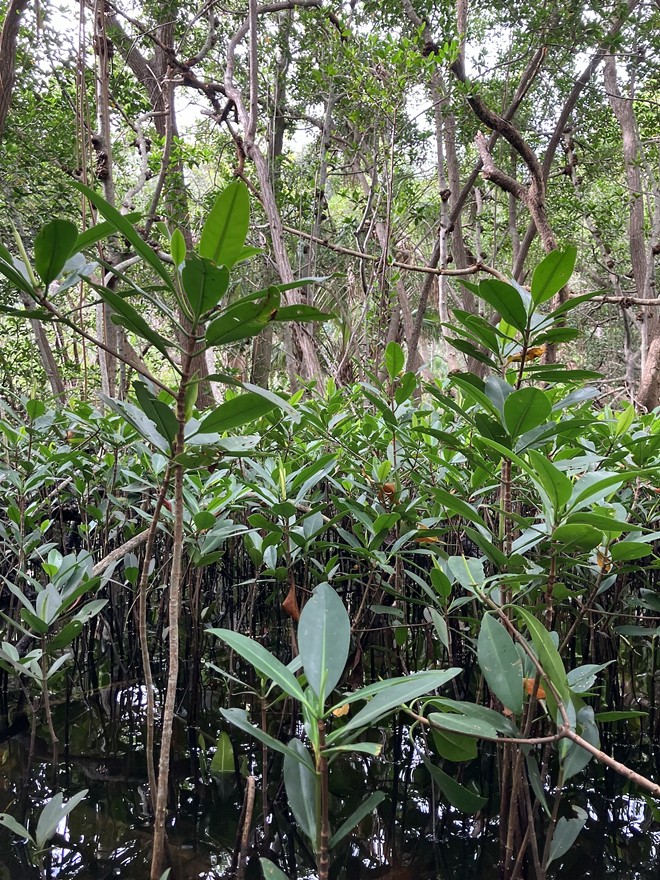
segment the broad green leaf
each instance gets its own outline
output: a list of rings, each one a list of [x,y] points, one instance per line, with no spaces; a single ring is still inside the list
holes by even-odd
[[[211,774],[218,774],[233,773],[235,768],[233,747],[229,735],[226,731],[221,731],[218,738],[215,753],[211,762],[210,769]]]
[[[572,808],[577,817],[570,819],[562,817],[558,820],[554,831],[547,861],[545,865],[546,870],[554,860],[566,854],[572,846],[586,823],[588,816],[587,812],[581,808],[573,805]]]
[[[585,511],[572,514],[567,517],[566,523],[581,523],[590,525],[611,536],[617,537],[625,531],[631,531],[636,530],[638,526],[622,520],[618,520],[605,514]]]
[[[335,317],[333,314],[324,312],[312,306],[302,303],[287,305],[278,308],[272,316],[271,321],[276,322],[302,322],[325,321],[331,320]]]
[[[578,249],[572,245],[564,250],[556,250],[548,254],[537,266],[533,274],[531,288],[531,293],[534,305],[538,306],[549,300],[565,286],[573,273]]]
[[[429,722],[443,730],[479,738],[496,739],[499,732],[488,722],[479,718],[448,712],[436,712],[430,714],[428,717]]]
[[[221,346],[256,336],[273,318],[279,306],[280,298],[278,292],[268,293],[265,298],[257,301],[250,299],[237,302],[208,324],[206,332],[206,343],[211,346]]]
[[[455,319],[471,334],[490,352],[496,354],[499,352],[499,343],[503,338],[495,327],[482,316],[461,310],[453,307],[452,311]]]
[[[264,878],[264,880],[289,880],[286,874],[277,866],[271,861],[262,857],[259,860],[261,865]]]
[[[478,290],[478,296],[490,304],[503,319],[521,332],[525,331],[527,324],[527,313],[519,292],[512,286],[497,279],[490,278],[480,282]]]
[[[436,632],[445,649],[449,650],[449,645],[450,645],[448,628],[445,618],[433,607],[427,609],[429,615],[433,623]]]
[[[46,844],[56,831],[59,824],[87,795],[89,789],[84,789],[64,803],[61,791],[55,794],[45,806],[40,815],[35,832],[34,838],[38,850],[43,850]]]
[[[119,401],[109,397],[103,393],[99,393],[99,398],[111,409],[127,421],[138,433],[142,437],[149,442],[164,455],[168,455],[170,451],[168,440],[158,430],[155,424],[140,408],[126,401]]]
[[[448,565],[452,574],[462,587],[470,592],[474,592],[475,588],[482,588],[485,578],[484,566],[482,560],[474,557],[456,556],[452,556],[448,558]]]
[[[322,583],[315,588],[310,599],[306,603],[301,614],[298,627],[298,645],[308,683],[320,700],[322,705],[341,679],[348,657],[350,645],[350,620],[343,603],[333,588],[328,583]]]
[[[536,653],[537,657],[544,672],[554,686],[563,702],[567,706],[570,700],[566,674],[563,663],[548,631],[527,609],[517,607],[515,610],[518,616],[524,621],[530,634]]]
[[[253,737],[275,751],[286,756],[290,756],[295,760],[304,760],[304,757],[297,752],[291,749],[279,740],[269,735],[253,724],[248,720],[247,713],[244,709],[234,708],[228,709],[220,709],[221,715],[230,723],[245,733]]]
[[[537,478],[543,486],[550,502],[551,510],[556,513],[567,504],[571,496],[573,485],[570,479],[553,464],[546,456],[535,450],[530,449],[526,452]]]
[[[462,812],[469,814],[477,813],[487,803],[487,798],[483,797],[461,785],[438,767],[425,758],[424,762],[434,782],[451,805]]]
[[[552,540],[562,545],[562,550],[567,553],[573,549],[586,552],[596,547],[603,542],[603,532],[590,525],[575,523],[566,523],[557,527],[552,534]]]
[[[72,256],[111,235],[116,232],[116,227],[112,223],[105,221],[91,227],[79,234],[71,252]],[[123,215],[128,222],[133,223],[140,219],[141,215],[138,211],[130,214]]]
[[[589,690],[595,682],[596,675],[601,671],[615,661],[611,660],[603,664],[587,664],[574,668],[567,673],[567,677],[568,685],[574,693],[583,693]]]
[[[211,628],[206,631],[219,638],[233,650],[250,663],[261,676],[274,682],[288,695],[302,703],[307,703],[300,684],[290,670],[265,648],[253,639],[231,630]]]
[[[217,306],[229,287],[229,271],[224,265],[219,267],[209,260],[191,254],[186,258],[184,267],[181,274],[183,288],[195,319]]]
[[[594,505],[608,497],[627,477],[635,475],[632,471],[627,474],[619,474],[602,471],[595,471],[584,474],[574,485],[569,505],[571,511],[576,512],[589,504]]]
[[[104,301],[108,302],[116,314],[112,315],[113,322],[123,325],[141,338],[149,342],[169,360],[171,360],[168,350],[168,341],[150,326],[145,318],[125,299],[102,285],[92,285]]]
[[[218,195],[204,225],[198,248],[199,255],[210,260],[216,264],[221,264],[230,269],[240,257],[248,231],[250,216],[250,203],[248,189],[244,182],[237,179],[224,188]]]
[[[10,815],[6,813],[0,813],[0,825],[5,827],[21,839],[31,841],[33,838],[27,829]]]
[[[275,404],[271,401],[252,392],[248,392],[230,399],[221,404],[202,420],[196,433],[204,434],[219,433],[233,429],[255,421],[274,408]]]
[[[445,337],[445,341],[453,347],[460,351],[467,356],[487,365],[494,369],[496,368],[496,363],[492,358],[482,352],[476,345],[465,339],[454,337]]]
[[[648,716],[648,713],[642,711],[632,710],[623,710],[621,711],[612,711],[602,712],[595,715],[595,721],[602,723],[610,723],[625,720],[630,720]]]
[[[178,424],[176,416],[171,407],[151,394],[145,384],[140,381],[135,381],[133,385],[140,407],[147,417],[152,420],[162,435],[173,445],[175,439],[178,432]]]
[[[394,709],[398,708],[441,687],[459,674],[461,670],[457,668],[451,668],[446,670],[418,672],[391,682],[377,683],[384,687],[342,728],[330,734],[327,741],[329,746],[336,740],[343,738],[350,731],[356,731],[377,721]],[[365,696],[370,692],[368,687],[350,695],[352,699],[343,699],[342,703],[351,702]]]
[[[374,792],[366,798],[346,820],[335,833],[331,838],[329,842],[329,848],[331,852],[366,816],[372,813],[385,798],[385,793],[381,792]]]
[[[90,188],[81,183],[75,181],[71,184],[82,193],[99,211],[112,226],[125,237],[132,246],[137,254],[143,258],[154,270],[170,291],[174,293],[174,288],[170,274],[155,252],[142,238],[129,220]]]
[[[502,416],[504,412],[504,402],[514,390],[510,384],[500,377],[495,375],[491,375],[486,378],[484,385],[485,393],[492,402]]]
[[[460,516],[468,521],[477,523],[484,528],[487,528],[485,522],[474,506],[465,501],[457,495],[451,493],[439,487],[430,487],[434,498],[440,502],[445,508],[451,514]]]
[[[83,628],[83,623],[79,620],[74,619],[65,625],[54,637],[49,639],[46,647],[47,653],[51,654],[71,644],[80,634]]]
[[[468,735],[432,728],[431,732],[432,736],[433,742],[440,756],[453,762],[462,762],[472,760],[478,755],[478,748],[477,739]]]
[[[67,220],[56,218],[51,221],[41,228],[35,239],[34,250],[35,267],[44,285],[47,286],[58,277],[71,253],[78,237],[78,232],[76,226]]]
[[[289,754],[285,755],[283,770],[284,781],[287,795],[288,804],[300,828],[316,848],[319,828],[319,792],[320,778],[318,774],[310,768],[311,758],[307,749],[299,739],[293,737],[288,744],[290,750],[295,752],[299,755],[298,759],[292,758]]]
[[[546,394],[538,388],[532,387],[526,387],[513,392],[506,399],[504,403],[504,423],[511,437],[515,439],[530,430],[546,422],[551,414],[551,404]]]
[[[547,801],[545,791],[538,764],[536,759],[530,750],[526,756],[527,773],[530,784],[535,795],[548,817],[552,816]]]
[[[180,229],[177,227],[172,234],[170,242],[170,251],[175,267],[179,270],[181,266],[186,260],[186,246],[184,237]]]
[[[623,540],[615,543],[610,546],[610,555],[613,561],[630,561],[643,558],[654,553],[654,548],[643,542]]]
[[[505,707],[517,714],[523,710],[523,670],[521,661],[512,638],[503,626],[490,614],[486,614],[482,621],[477,643],[477,656],[480,667],[490,689]]]
[[[562,758],[563,777],[565,781],[578,774],[589,764],[593,757],[592,753],[583,748],[577,743],[571,742]],[[598,729],[594,719],[594,712],[591,706],[582,706],[577,715],[577,721],[579,725],[579,733],[587,742],[600,749],[600,741]]]
[[[401,372],[405,364],[405,356],[402,348],[396,341],[391,341],[386,345],[385,356],[385,364],[390,381],[394,382]]]

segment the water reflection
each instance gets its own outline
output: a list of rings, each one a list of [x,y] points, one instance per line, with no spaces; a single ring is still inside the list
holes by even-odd
[[[151,834],[147,795],[143,729],[146,695],[143,686],[118,691],[113,698],[123,722],[100,720],[88,707],[59,707],[55,717],[63,736],[55,779],[47,733],[38,728],[33,761],[29,764],[29,731],[0,744],[0,809],[31,825],[57,786],[66,798],[87,787],[90,794],[59,826],[44,865],[46,877],[68,880],[103,880],[119,876],[125,880],[148,880]],[[371,789],[389,792],[375,815],[364,818],[349,841],[336,851],[332,869],[333,880],[466,880],[497,880],[497,808],[469,818],[446,806],[430,786],[427,771],[414,758],[414,750],[399,746],[385,749],[385,759],[376,763],[348,757],[334,763],[330,782],[334,827],[338,827]],[[217,780],[208,775],[211,753],[194,747],[197,740],[180,724],[172,769],[171,812],[168,829],[173,880],[212,880],[229,876],[242,802],[242,777]],[[660,828],[647,801],[626,789],[624,781],[604,767],[591,767],[588,781],[577,779],[568,801],[579,804],[589,812],[587,825],[576,846],[552,866],[551,877],[560,878],[576,875],[586,878],[616,877],[620,880],[657,880],[660,857]],[[246,880],[260,878],[257,855],[272,857],[292,878],[314,878],[313,859],[305,842],[290,824],[279,756],[271,756],[269,799],[272,809],[266,829],[261,825],[262,804],[255,803],[255,839]],[[40,875],[29,863],[25,847],[0,828],[0,880],[32,880]],[[253,744],[234,739],[240,767],[258,767],[262,751]],[[217,720],[206,720],[209,741],[217,735]],[[657,750],[644,755],[649,766],[658,759]]]

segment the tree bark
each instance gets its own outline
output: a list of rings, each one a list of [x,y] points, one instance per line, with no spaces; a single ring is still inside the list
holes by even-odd
[[[2,141],[6,122],[12,98],[15,83],[16,47],[21,17],[28,4],[28,0],[10,0],[0,35],[0,144]]]

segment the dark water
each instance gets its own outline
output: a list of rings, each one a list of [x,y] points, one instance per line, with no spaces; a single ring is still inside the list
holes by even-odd
[[[34,829],[41,807],[58,788],[66,799],[82,789],[90,790],[86,798],[59,826],[48,855],[41,860],[42,873],[31,864],[26,847],[4,828],[0,828],[0,880],[44,877],[95,880],[118,877],[128,880],[148,879],[151,836],[141,724],[142,694],[137,690],[124,692],[120,724],[99,723],[99,716],[87,707],[71,707],[55,716],[61,741],[56,767],[45,729],[38,727],[33,760],[29,762],[30,732],[24,731],[0,744],[0,808]],[[356,758],[334,764],[331,779],[335,829],[372,789],[388,793],[375,815],[366,819],[334,855],[332,874],[340,880],[426,880],[497,880],[497,819],[486,814],[468,818],[448,807],[432,792],[423,768],[406,748],[385,749],[384,759],[370,764]],[[230,876],[246,773],[257,770],[260,757],[252,744],[234,740],[239,772],[214,779],[208,770],[213,748],[192,748],[183,722],[177,733],[171,795],[172,810],[169,827],[171,880],[206,880]],[[660,825],[651,806],[637,791],[627,791],[621,778],[599,766],[585,779],[578,780],[568,800],[585,808],[590,818],[576,845],[551,868],[555,878],[590,878],[615,877],[624,880],[656,880],[660,875]],[[264,835],[261,803],[258,796],[252,821],[255,832],[246,880],[260,877],[258,855],[273,857],[290,876],[315,877],[313,861],[303,839],[292,829],[281,779],[281,765],[276,757],[269,767],[269,795],[272,807]],[[630,752],[619,748],[617,758],[637,762],[643,773],[658,778],[658,747]],[[219,731],[207,723],[209,744]]]

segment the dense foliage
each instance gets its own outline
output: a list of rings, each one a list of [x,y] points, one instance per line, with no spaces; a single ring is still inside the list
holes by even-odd
[[[289,3],[196,11],[186,3],[146,4],[138,18],[100,0],[80,5],[76,41],[53,3],[34,15],[23,0],[10,0],[0,36],[0,143],[5,213],[0,254],[2,568],[0,668],[6,739],[31,729],[23,796],[0,820],[22,843],[23,862],[41,875],[86,869],[69,830],[91,795],[60,778],[70,752],[69,708],[82,705],[111,756],[127,760],[127,729],[141,752],[151,880],[177,867],[166,840],[185,790],[236,785],[243,805],[231,867],[240,880],[258,853],[266,880],[301,874],[314,862],[320,880],[350,871],[357,827],[395,813],[397,775],[385,786],[388,756],[417,775],[437,839],[436,816],[474,815],[473,835],[496,827],[502,880],[556,875],[591,816],[590,793],[578,785],[600,764],[645,798],[644,822],[656,822],[660,786],[614,750],[615,732],[651,747],[659,731],[657,546],[660,338],[654,280],[660,225],[654,100],[657,72],[648,58],[658,12],[651,4],[518,10],[414,3]],[[38,745],[48,752],[49,792],[27,796]],[[368,783],[364,792],[342,786],[346,771]],[[43,59],[27,50],[28,34],[38,35]],[[271,827],[288,810],[298,829]],[[183,94],[196,94],[194,116],[181,103]],[[182,783],[176,763],[182,755],[190,765]],[[45,134],[25,149],[35,125]],[[309,127],[296,143],[294,125]]]

